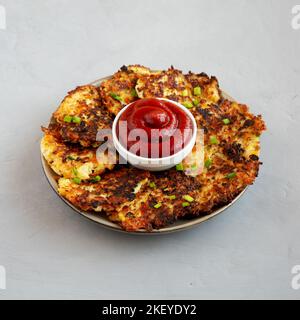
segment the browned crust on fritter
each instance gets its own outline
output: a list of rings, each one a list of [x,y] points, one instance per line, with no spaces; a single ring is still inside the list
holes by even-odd
[[[204,99],[209,103],[219,103],[222,99],[221,92],[217,78],[213,76],[211,77],[204,73],[196,74],[189,72],[188,74],[184,75],[181,70],[175,69],[172,65],[168,70],[155,72],[143,76],[138,80],[136,88],[139,96],[141,98],[159,97],[173,100],[183,104],[185,103],[189,103],[193,104],[200,99]],[[195,95],[194,90],[195,87],[200,87],[201,91],[201,95]]]
[[[165,98],[182,103],[187,102],[187,101],[192,102],[192,87],[183,74],[181,70],[177,70],[172,66],[167,70],[159,71],[140,77],[137,83],[136,89],[140,98],[147,98],[156,97]]]
[[[145,74],[150,73],[149,69],[140,65],[131,65],[129,66],[124,66],[109,79],[102,82],[100,86],[99,90],[103,103],[111,113],[115,115],[126,105],[138,99],[137,95],[136,97],[135,87],[138,79]],[[120,98],[119,100],[112,96],[115,94]]]
[[[198,87],[202,88],[201,89],[201,98],[204,99],[208,100],[209,102],[216,103],[220,102],[222,98],[221,89],[220,91],[219,84],[217,78],[213,76],[209,77],[207,74],[203,73],[195,74],[190,71],[189,73],[185,75],[186,78],[193,88]]]
[[[78,143],[85,147],[100,145],[97,141],[97,134],[98,130],[111,128],[112,124],[112,117],[107,110],[101,103],[100,95],[97,88],[91,85],[84,85],[86,86],[81,86],[69,92],[53,115],[48,128],[52,133],[52,134],[66,142],[74,143]],[[64,121],[64,117],[69,115],[72,116],[76,116],[81,119],[81,123],[69,123]]]
[[[234,140],[238,138],[242,138],[250,134],[259,137],[262,132],[266,129],[264,121],[262,119],[261,115],[256,116],[250,113],[248,106],[227,100],[223,100],[220,105],[211,103],[209,104],[205,101],[201,101],[199,106],[191,110],[197,123],[198,127],[203,129],[205,134],[205,145],[209,145],[209,138],[213,135],[217,137],[221,142],[234,143]],[[223,119],[227,119],[230,121],[230,125],[224,125]]]
[[[77,185],[68,180],[62,179],[59,182],[59,192],[67,199],[81,209],[85,211],[92,211],[105,212],[110,220],[117,221],[125,230],[136,230],[141,228],[148,229],[152,227],[147,214],[147,194],[145,198],[145,203],[138,198],[144,191],[144,186],[142,185],[140,191],[135,193],[135,190],[140,183],[147,182],[150,175],[148,171],[143,171],[130,167],[122,166],[122,168],[103,175],[101,181],[93,184],[89,183],[84,183]],[[140,216],[140,209],[144,211]]]
[[[98,161],[97,156],[97,149],[92,147],[86,148],[77,144],[65,143],[51,134],[51,130],[44,129],[45,134],[41,141],[41,152],[51,168],[55,173],[66,178],[78,178],[83,180],[90,179],[101,174],[106,170],[114,168],[114,164],[109,162],[108,158],[104,153],[102,156],[103,161]]]

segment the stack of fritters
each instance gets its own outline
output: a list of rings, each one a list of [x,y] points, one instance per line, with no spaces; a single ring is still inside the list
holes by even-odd
[[[172,67],[165,71],[152,71],[145,67],[135,65],[123,67],[109,79],[102,82],[99,88],[90,85],[82,86],[70,92],[53,115],[49,127],[44,129],[45,135],[41,143],[42,153],[52,169],[60,176],[58,180],[58,192],[80,210],[103,213],[111,220],[116,222],[128,232],[143,229],[150,231],[154,228],[161,228],[170,224],[181,218],[207,214],[217,207],[229,202],[241,192],[247,185],[252,184],[259,171],[259,136],[266,127],[261,117],[250,114],[248,106],[227,100],[223,97],[216,78],[210,77],[203,73],[197,74],[192,73],[184,74]],[[98,129],[110,128],[114,117],[124,106],[138,98],[163,97],[180,102],[192,112],[200,129],[204,129],[204,169],[198,171],[199,159],[196,150],[188,157],[189,161],[185,161],[171,170],[155,173],[136,169],[129,165],[113,165],[96,158],[96,149],[99,145],[96,136]],[[194,169],[201,174],[190,174]]]

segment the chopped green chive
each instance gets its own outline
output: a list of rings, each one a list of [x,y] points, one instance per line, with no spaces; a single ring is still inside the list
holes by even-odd
[[[187,201],[189,202],[193,202],[194,200],[194,198],[189,195],[184,195],[182,198]]]
[[[157,209],[161,207],[162,205],[162,203],[158,203],[154,205],[154,208]]]
[[[72,172],[74,176],[77,176],[78,175],[78,171],[77,168],[73,167],[75,168],[72,168]]]
[[[73,177],[73,182],[77,184],[80,184],[81,183],[81,179],[77,177],[75,177],[74,179]]]
[[[189,101],[185,101],[184,103],[183,101],[183,104],[186,108],[191,109],[189,108],[193,108],[193,103]]]
[[[70,155],[68,155],[67,158],[69,160],[76,160],[76,158]]]
[[[111,94],[110,92],[110,96],[114,99],[120,101],[122,101],[122,98],[118,95],[112,92]]]
[[[230,120],[227,118],[226,118],[222,120],[225,125],[226,125],[230,124]]]
[[[77,116],[73,116],[72,118],[72,122],[78,124],[82,123],[81,122],[81,118]]]
[[[64,118],[64,122],[71,123],[71,122],[80,124],[81,122],[81,121],[80,117],[76,116],[74,116],[66,115]]]
[[[156,188],[156,184],[154,182],[150,182],[149,185],[151,188]]]
[[[200,96],[201,94],[201,88],[198,86],[194,88],[194,95],[196,96]]]
[[[186,89],[182,92],[182,96],[188,96],[188,90]]]
[[[196,106],[200,105],[198,104],[200,103],[198,99],[194,99],[193,102],[194,105]]]
[[[72,121],[73,117],[69,115],[66,115],[64,118],[64,122],[70,123]]]
[[[206,168],[210,168],[212,164],[212,160],[211,159],[207,159],[204,164]]]
[[[132,89],[131,92],[130,92],[132,97],[138,97],[138,95],[135,89]]]
[[[96,177],[92,178],[92,182],[99,182],[101,179],[102,178],[98,175],[99,176],[94,176]]]
[[[171,200],[175,200],[176,199],[176,195],[170,195],[169,198]]]
[[[218,144],[219,142],[216,136],[211,136],[210,139],[210,144]]]
[[[176,165],[176,170],[179,171],[183,171],[184,169],[183,165],[184,164],[180,163]]]
[[[233,172],[228,174],[227,173],[226,178],[230,179],[234,179],[232,178],[236,177],[236,172]]]
[[[190,206],[190,203],[188,202],[183,202],[182,205],[182,207],[185,207]]]
[[[192,170],[196,170],[198,168],[196,164],[193,164],[191,167]]]

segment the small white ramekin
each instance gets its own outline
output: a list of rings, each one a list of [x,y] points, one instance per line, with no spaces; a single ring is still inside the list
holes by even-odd
[[[162,98],[158,98],[156,99],[167,101],[172,103],[185,112],[187,116],[191,119],[193,128],[193,133],[191,138],[189,142],[185,145],[183,149],[172,155],[167,157],[157,158],[148,158],[139,156],[132,153],[127,150],[120,142],[117,136],[116,130],[118,121],[123,112],[129,107],[132,103],[131,103],[126,106],[119,112],[114,120],[112,128],[112,136],[114,145],[116,149],[119,153],[121,157],[137,168],[152,171],[160,171],[169,169],[182,161],[192,150],[194,146],[196,141],[197,131],[197,125],[194,117],[188,109],[182,105],[174,101],[168,99]]]

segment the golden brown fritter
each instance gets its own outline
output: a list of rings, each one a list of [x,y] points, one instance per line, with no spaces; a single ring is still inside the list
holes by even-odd
[[[204,137],[204,172],[195,178],[202,186],[201,190],[187,211],[198,212],[208,212],[215,207],[230,201],[248,185],[253,183],[258,173],[259,167],[259,153],[260,149],[259,142],[259,136],[266,128],[261,116],[255,116],[250,113],[247,106],[226,100],[219,105],[211,104],[209,108],[205,102],[205,108],[198,107],[193,112],[199,127],[204,129],[205,133]]]
[[[182,103],[188,103],[192,105],[193,100],[192,87],[185,77],[182,72],[172,67],[165,71],[159,71],[140,77],[137,82],[136,89],[139,98],[145,98],[158,97],[170,99]]]
[[[91,85],[79,86],[74,90],[69,92],[53,115],[48,129],[57,137],[66,142],[78,143],[85,147],[94,146],[101,144],[96,141],[97,133],[99,129],[111,128],[112,122],[112,118],[106,109],[101,104],[100,96],[97,88]]]
[[[168,175],[168,171],[160,175],[137,169],[123,165],[121,169],[106,173],[102,177],[101,181],[96,183],[84,182],[79,185],[73,182],[69,179],[61,178],[59,181],[59,193],[77,207],[85,211],[94,211],[99,212],[103,211],[107,214],[109,219],[118,223],[127,231],[134,231],[140,229],[152,230],[154,228],[159,228],[174,222],[177,218],[174,208],[174,203],[181,207],[181,202],[173,200],[168,194],[180,185],[180,190],[187,192],[198,185],[194,183],[194,179],[183,174],[178,174],[174,169],[172,172],[175,180],[171,182],[159,178],[163,175]],[[169,188],[169,193],[166,188]]]
[[[116,115],[124,106],[137,99],[137,94],[135,90],[136,83],[138,78],[146,74],[150,74],[150,70],[148,68],[138,65],[132,65],[128,66],[124,66],[109,79],[102,82],[99,89],[102,100],[103,103],[112,114]]]
[[[205,100],[203,107],[201,104],[197,107],[191,110],[197,123],[198,127],[204,130],[205,136],[204,144],[206,148],[216,147],[219,151],[222,147],[222,152],[233,158],[245,157],[246,161],[252,154],[258,156],[259,154],[259,136],[266,128],[261,116],[255,116],[249,112],[248,106],[227,100],[223,100],[219,105],[213,104],[207,104]],[[229,150],[231,145],[237,145],[240,144],[243,151],[233,147],[231,149],[235,148],[237,150],[231,152]],[[218,143],[210,143],[210,140],[215,138],[215,137]]]
[[[44,157],[52,169],[55,173],[66,178],[77,178],[81,180],[90,179],[99,175],[107,169],[111,169],[115,166],[108,162],[102,163],[97,160],[95,148],[84,148],[70,144],[66,144],[60,141],[51,134],[46,132],[41,141],[41,151]]]
[[[139,98],[164,97],[180,102],[188,107],[195,117],[199,129],[204,129],[204,144],[202,148],[195,150],[176,168],[156,173],[136,169],[126,165],[118,165],[111,171],[102,172],[100,181],[83,180],[79,183],[73,180],[69,166],[64,161],[63,150],[65,145],[57,147],[56,143],[44,144],[43,151],[46,159],[58,174],[62,176],[58,182],[58,192],[75,206],[82,210],[100,212],[107,215],[108,219],[117,223],[126,231],[149,230],[165,227],[181,218],[207,214],[216,208],[231,201],[248,185],[253,183],[259,171],[259,137],[266,128],[261,116],[253,116],[246,105],[226,100],[222,97],[217,79],[201,73],[197,74],[190,73],[186,75],[172,67],[166,71],[152,72],[147,68],[136,65],[121,68],[112,78],[101,85],[100,92],[103,103],[111,113],[115,114],[126,104],[138,98],[132,90],[135,86]],[[87,148],[87,154],[92,152]],[[77,154],[84,151],[80,149]]]
[[[151,222],[146,215],[147,211],[149,191],[145,190],[145,185],[147,188],[148,182],[149,172],[123,166],[122,168],[103,175],[101,180],[97,183],[86,183],[76,184],[69,179],[61,178],[59,181],[59,193],[77,207],[85,211],[94,211],[99,212],[103,211],[108,215],[109,219],[118,222],[125,230],[135,230],[143,228],[149,229]]]
[[[199,105],[200,100],[207,100],[208,103],[218,103],[222,98],[217,79],[214,77],[209,77],[204,73],[197,74],[189,73],[185,76],[182,72],[172,67],[165,71],[160,71],[142,76],[137,82],[136,88],[139,98],[161,97],[173,100],[183,104],[188,108],[192,108]]]
[[[219,103],[222,98],[222,97],[217,78],[213,76],[211,77],[204,73],[196,74],[189,72],[185,77],[189,83],[192,87],[192,91],[194,95],[194,99],[198,100],[201,99],[205,99],[213,103]]]

